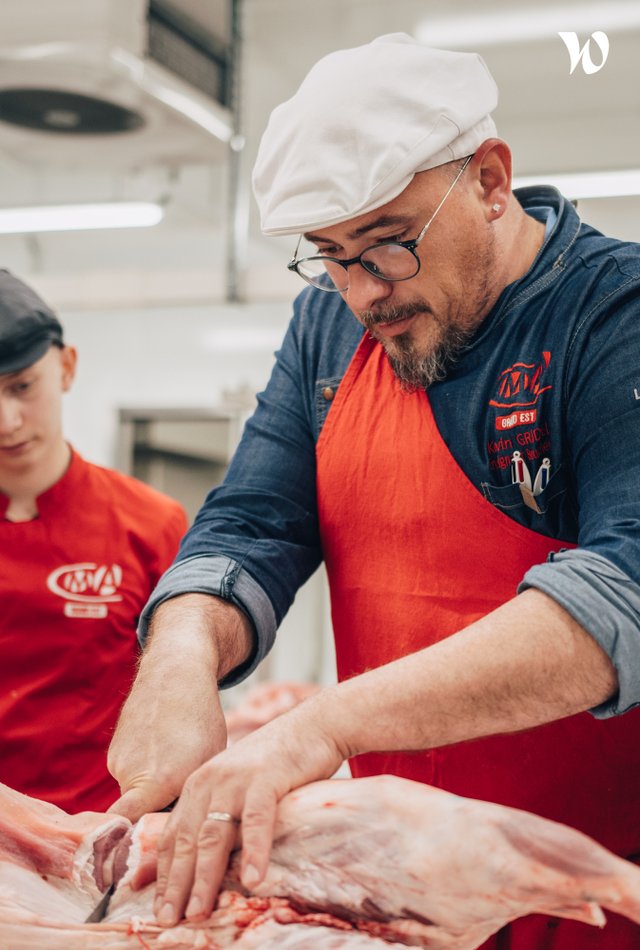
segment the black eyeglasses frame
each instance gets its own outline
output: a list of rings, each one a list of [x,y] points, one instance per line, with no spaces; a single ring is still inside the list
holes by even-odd
[[[307,256],[298,260],[297,255],[303,235],[300,236],[292,257],[287,265],[287,269],[297,274],[307,283],[316,288],[326,292],[344,293],[348,288],[348,280],[346,287],[341,289],[333,284],[329,286],[317,283],[299,271],[299,265],[309,261],[331,262],[343,267],[348,277],[348,268],[357,263],[366,271],[379,279],[390,282],[400,282],[414,278],[420,272],[421,262],[416,252],[418,246],[426,234],[433,221],[470,162],[474,155],[468,155],[443,197],[425,225],[415,239],[404,241],[382,241],[366,247],[356,256],[350,259],[340,259],[321,254]],[[417,267],[412,274],[402,277],[386,277],[377,272],[373,263],[369,266],[361,258],[369,252],[387,246],[397,246],[409,251],[415,259]]]

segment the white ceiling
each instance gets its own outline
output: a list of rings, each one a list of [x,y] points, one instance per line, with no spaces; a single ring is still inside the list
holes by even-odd
[[[211,302],[225,297],[231,192],[227,146],[156,101],[108,58],[115,47],[141,57],[144,52],[145,0],[3,0],[0,9],[0,87],[38,81],[41,69],[80,91],[92,89],[124,97],[138,95],[148,122],[146,129],[105,140],[80,141],[54,134],[20,132],[0,122],[0,203],[4,205],[126,198],[163,199],[167,204],[166,220],[156,228],[141,231],[0,237],[0,263],[31,279],[55,305],[66,308],[145,306],[163,302]],[[426,38],[450,35],[450,47],[471,45],[478,30],[477,49],[483,54],[500,87],[501,99],[495,116],[499,131],[514,149],[516,173],[541,175],[555,171],[640,167],[640,21],[638,0],[605,3],[494,0],[482,5],[482,21],[478,21],[478,3],[463,0],[244,0],[242,18],[241,126],[247,144],[240,157],[240,184],[235,221],[241,285],[249,299],[292,296],[297,284],[284,270],[290,242],[262,239],[258,233],[249,190],[250,171],[258,140],[272,107],[291,94],[314,61],[335,47],[361,44],[384,32],[426,30]],[[583,43],[594,29],[606,30],[610,41],[609,59],[603,69],[588,77],[580,67],[570,76],[568,52],[556,33],[560,29],[577,31]],[[585,203],[584,216],[622,236],[640,239],[638,198]],[[227,0],[173,0],[172,4],[213,32],[229,31]],[[541,37],[499,43],[491,38],[528,11]],[[42,56],[24,60],[10,52],[53,42],[72,44],[43,66]],[[621,29],[624,15],[633,24]]]

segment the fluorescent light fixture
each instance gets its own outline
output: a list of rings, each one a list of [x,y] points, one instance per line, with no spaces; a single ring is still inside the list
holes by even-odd
[[[557,188],[569,199],[601,198],[640,195],[640,169],[627,169],[629,170],[541,174],[533,176],[514,176],[513,187],[521,187],[532,185],[548,184]]]
[[[120,228],[145,227],[156,225],[162,220],[164,213],[163,209],[159,204],[138,202],[114,202],[108,203],[13,208],[0,210],[0,234]]]
[[[569,30],[588,35],[597,29],[609,33],[640,27],[640,4],[635,0],[615,0],[610,3],[590,3],[579,5],[557,5],[546,8],[530,6],[517,10],[502,10],[493,14],[487,11],[477,15],[457,15],[453,17],[437,17],[421,20],[414,31],[416,39],[430,46],[457,49],[507,44],[525,40],[531,41],[555,38],[558,32]]]

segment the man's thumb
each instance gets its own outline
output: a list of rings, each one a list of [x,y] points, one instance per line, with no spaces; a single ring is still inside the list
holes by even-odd
[[[155,789],[143,788],[132,788],[128,790],[107,809],[108,813],[120,815],[135,823],[142,815],[150,812],[162,810],[169,803],[157,787]]]

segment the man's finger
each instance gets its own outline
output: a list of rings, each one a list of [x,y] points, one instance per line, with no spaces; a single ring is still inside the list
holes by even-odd
[[[242,815],[242,846],[241,879],[243,886],[250,890],[258,885],[263,879],[267,871],[274,830],[278,797],[274,790],[259,790],[254,786],[248,790]]]
[[[197,844],[197,855],[194,881],[186,911],[186,917],[192,921],[208,917],[213,910],[228,863],[229,855],[237,840],[237,821],[226,812],[211,811],[206,817],[201,827]]]
[[[158,876],[154,906],[154,912],[160,926],[173,926],[182,918],[193,881],[197,849],[197,836],[192,825],[184,823],[175,830],[169,827],[161,839],[158,852]]]

